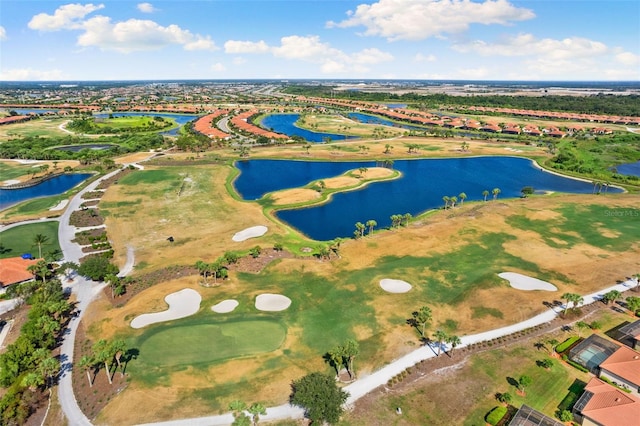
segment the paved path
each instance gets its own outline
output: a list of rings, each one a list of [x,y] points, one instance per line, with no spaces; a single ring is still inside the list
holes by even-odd
[[[435,357],[437,353],[437,345],[426,345],[396,360],[379,370],[367,376],[363,376],[344,388],[350,394],[346,402],[347,407],[353,404],[359,399],[376,388],[386,383],[393,377],[423,360]],[[530,319],[508,326],[460,338],[462,342],[458,347],[464,347],[474,343],[490,340],[499,337],[505,336],[518,331],[549,322],[564,310],[564,305],[548,310]],[[177,420],[144,424],[138,426],[208,426],[229,425],[234,421],[230,413],[222,415]],[[280,406],[268,408],[266,416],[260,416],[263,421],[270,421],[303,418],[304,412],[300,408],[285,404]],[[611,290],[626,291],[638,284],[634,280],[630,279],[623,283],[609,287],[589,295],[583,296],[585,305],[601,300],[602,296]],[[444,344],[440,350],[444,351],[449,348]]]
[[[81,410],[73,393],[72,380],[72,373],[75,337],[79,323],[87,308],[92,301],[100,292],[106,284],[92,281],[77,275],[73,281],[62,280],[65,291],[74,293],[77,302],[76,310],[79,314],[71,319],[67,328],[64,332],[64,339],[61,346],[61,353],[60,358],[62,363],[58,390],[59,403],[70,425],[75,426],[90,426],[91,423]],[[65,211],[59,219],[58,238],[64,257],[64,261],[78,262],[84,255],[81,246],[72,242],[78,229],[68,223],[72,212],[80,208],[81,204],[85,201],[81,196],[86,192],[95,190],[101,181],[109,178],[120,171],[116,170],[93,182],[73,197]]]

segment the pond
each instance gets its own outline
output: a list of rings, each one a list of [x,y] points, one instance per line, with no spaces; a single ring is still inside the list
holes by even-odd
[[[637,161],[639,162],[618,165],[615,168],[619,174],[630,176],[636,176],[640,177],[640,161]]]
[[[389,227],[391,215],[409,213],[414,216],[430,209],[443,207],[443,196],[457,196],[463,192],[467,195],[467,201],[483,201],[483,190],[501,189],[499,198],[509,198],[520,197],[522,187],[531,186],[537,191],[552,191],[572,193],[593,193],[593,185],[589,182],[569,178],[538,169],[531,160],[517,157],[477,157],[472,158],[396,160],[393,168],[404,174],[400,179],[373,183],[360,190],[333,194],[332,200],[324,205],[292,210],[279,210],[276,216],[314,240],[325,241],[340,237],[352,237],[355,223],[376,220],[378,228]],[[374,167],[374,162],[310,162],[287,160],[248,160],[236,163],[241,172],[234,184],[236,189],[245,200],[254,200],[271,191],[302,186],[314,180],[328,178],[359,167]],[[608,192],[621,192],[620,188],[610,188]]]
[[[160,117],[175,120],[179,127],[160,133],[161,135],[173,136],[177,135],[179,128],[185,124],[198,118],[200,115],[190,114],[160,113],[155,112],[115,112],[111,113],[101,113],[93,114],[94,117],[99,118],[108,118],[109,116],[116,117],[137,116]]]
[[[60,175],[33,186],[20,189],[0,189],[0,210],[5,209],[21,202],[40,197],[59,195],[74,187],[93,175],[89,173],[74,173]]]
[[[347,114],[347,117],[355,121],[363,123],[374,124],[378,124],[386,126],[396,127],[405,129],[410,130],[415,130],[424,132],[429,130],[429,128],[425,126],[410,125],[391,121],[391,120],[383,118],[379,116],[367,114],[351,112]]]
[[[112,148],[118,146],[114,144],[81,144],[79,145],[69,145],[56,147],[55,149],[65,151],[74,152],[78,152],[84,149],[99,150],[104,150]]]
[[[324,142],[328,137],[331,141],[350,139],[355,139],[355,137],[350,137],[340,134],[327,133],[319,132],[315,132],[301,128],[295,125],[301,114],[273,114],[265,117],[261,123],[264,128],[273,130],[275,132],[284,134],[291,137],[294,136],[299,136],[310,142],[319,143]]]

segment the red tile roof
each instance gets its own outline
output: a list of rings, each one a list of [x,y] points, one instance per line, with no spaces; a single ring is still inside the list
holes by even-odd
[[[625,380],[638,386],[640,386],[640,353],[626,346],[621,346],[620,348],[600,364],[600,368],[608,371]]]
[[[604,426],[637,426],[640,418],[640,399],[624,392],[594,377],[589,382],[585,388],[585,392],[590,392],[592,395],[584,407],[581,411],[582,415]]]
[[[36,264],[39,260],[28,260],[21,257],[11,257],[13,258],[0,259],[0,286],[5,287],[31,279],[35,276],[26,269],[30,266]]]

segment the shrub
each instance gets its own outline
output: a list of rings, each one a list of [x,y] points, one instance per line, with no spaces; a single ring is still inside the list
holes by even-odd
[[[566,359],[566,362],[577,369],[583,372],[589,372],[589,370],[581,365],[569,359]]]
[[[561,353],[567,350],[568,349],[579,340],[580,340],[580,336],[572,336],[567,339],[556,347],[556,352]]]
[[[506,415],[507,411],[508,410],[506,406],[498,406],[500,407],[496,407],[489,412],[485,418],[486,422],[494,426],[496,426],[500,421]]]

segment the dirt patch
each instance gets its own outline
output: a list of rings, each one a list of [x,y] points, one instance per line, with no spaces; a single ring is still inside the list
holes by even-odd
[[[305,188],[295,188],[297,189],[292,189],[280,191],[274,193],[270,196],[275,205],[284,205],[293,204],[312,201],[320,198],[320,193],[316,190]]]
[[[70,216],[69,223],[74,226],[82,228],[83,227],[91,227],[100,225],[104,224],[104,220],[96,209],[90,208],[85,209],[87,210],[79,210],[72,212]]]
[[[228,270],[233,271],[255,273],[259,273],[269,264],[275,260],[282,259],[289,259],[294,257],[290,252],[283,250],[278,251],[278,250],[269,249],[261,253],[259,257],[255,258],[249,255],[239,258],[235,264],[228,265]]]
[[[133,170],[129,168],[126,168],[121,170],[117,173],[109,178],[102,180],[95,189],[105,189],[109,188],[112,184],[117,184],[118,180],[124,177],[132,172]],[[105,193],[101,192],[103,193],[99,194],[96,198],[100,198]],[[99,192],[98,190],[93,192]]]

